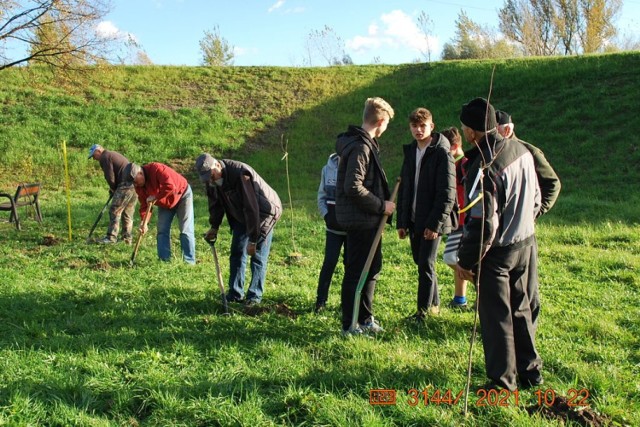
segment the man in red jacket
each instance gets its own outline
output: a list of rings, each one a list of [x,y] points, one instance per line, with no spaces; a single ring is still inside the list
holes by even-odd
[[[168,166],[161,163],[154,162],[141,166],[131,163],[124,169],[123,173],[126,180],[133,183],[140,202],[140,212],[142,223],[144,222],[147,206],[152,202],[158,207],[157,236],[157,249],[159,258],[164,261],[169,261],[171,257],[170,230],[173,218],[177,215],[180,232],[180,240],[184,261],[190,264],[195,264],[194,212],[193,207],[193,197],[191,188],[184,177]],[[140,231],[143,235],[149,230],[147,225],[141,225]]]

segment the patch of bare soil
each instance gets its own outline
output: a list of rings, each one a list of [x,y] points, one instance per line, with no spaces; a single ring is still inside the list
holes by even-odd
[[[552,405],[532,405],[526,409],[530,415],[538,414],[543,417],[548,419],[562,421],[566,422],[571,421],[583,426],[594,427],[609,426],[613,422],[610,418],[599,414],[589,407],[578,407],[570,406],[566,397],[562,396],[557,396]]]
[[[45,235],[42,240],[41,245],[48,246],[53,246],[58,244],[62,241],[60,239],[53,235]]]
[[[244,308],[244,314],[251,316],[259,316],[266,313],[274,313],[288,317],[292,319],[296,319],[297,315],[293,310],[284,303],[279,303],[274,305],[260,305],[248,306]]]
[[[110,264],[106,261],[99,261],[92,267],[94,270],[101,271],[107,271],[112,268]]]

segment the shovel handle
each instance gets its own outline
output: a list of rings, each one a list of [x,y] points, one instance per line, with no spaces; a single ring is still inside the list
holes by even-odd
[[[144,234],[140,232],[138,235],[134,248],[130,261],[130,264],[133,265],[143,236]],[[147,207],[144,219],[142,222],[141,227],[144,228],[148,223],[150,219],[150,215],[154,202],[150,202]]]

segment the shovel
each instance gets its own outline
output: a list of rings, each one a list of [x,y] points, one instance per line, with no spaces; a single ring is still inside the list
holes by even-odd
[[[86,240],[86,243],[89,243],[92,235],[103,215],[107,207],[110,203],[113,197],[113,193],[111,193],[107,201],[99,213],[99,214],[91,229],[89,234]]]
[[[139,232],[130,261],[130,265],[133,266],[142,238],[144,234]],[[150,217],[151,212],[154,202],[150,202],[147,207],[145,216],[141,226],[142,229],[149,223]]]
[[[224,315],[229,316],[228,304],[225,293],[222,274],[219,264],[217,252],[215,246],[215,241],[212,241],[204,239],[210,246],[213,256],[217,274],[217,278],[220,291],[221,295],[221,300],[223,305],[224,311]]]

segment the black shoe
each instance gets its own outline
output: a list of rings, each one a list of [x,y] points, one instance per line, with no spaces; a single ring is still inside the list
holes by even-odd
[[[520,378],[520,388],[525,390],[530,389],[541,386],[541,385],[545,383],[543,378],[540,374],[539,376],[532,378]]]
[[[426,316],[423,312],[419,311],[414,314],[407,317],[406,320],[410,322],[421,324],[425,322],[426,318]]]
[[[243,298],[239,298],[231,296],[227,294],[226,297],[227,302],[232,303],[239,303],[244,302],[244,300]]]
[[[325,310],[325,303],[316,302],[314,310],[315,313],[317,314]]]
[[[245,307],[253,307],[258,305],[259,303],[260,305],[260,301],[253,299],[249,299],[244,302]]]

